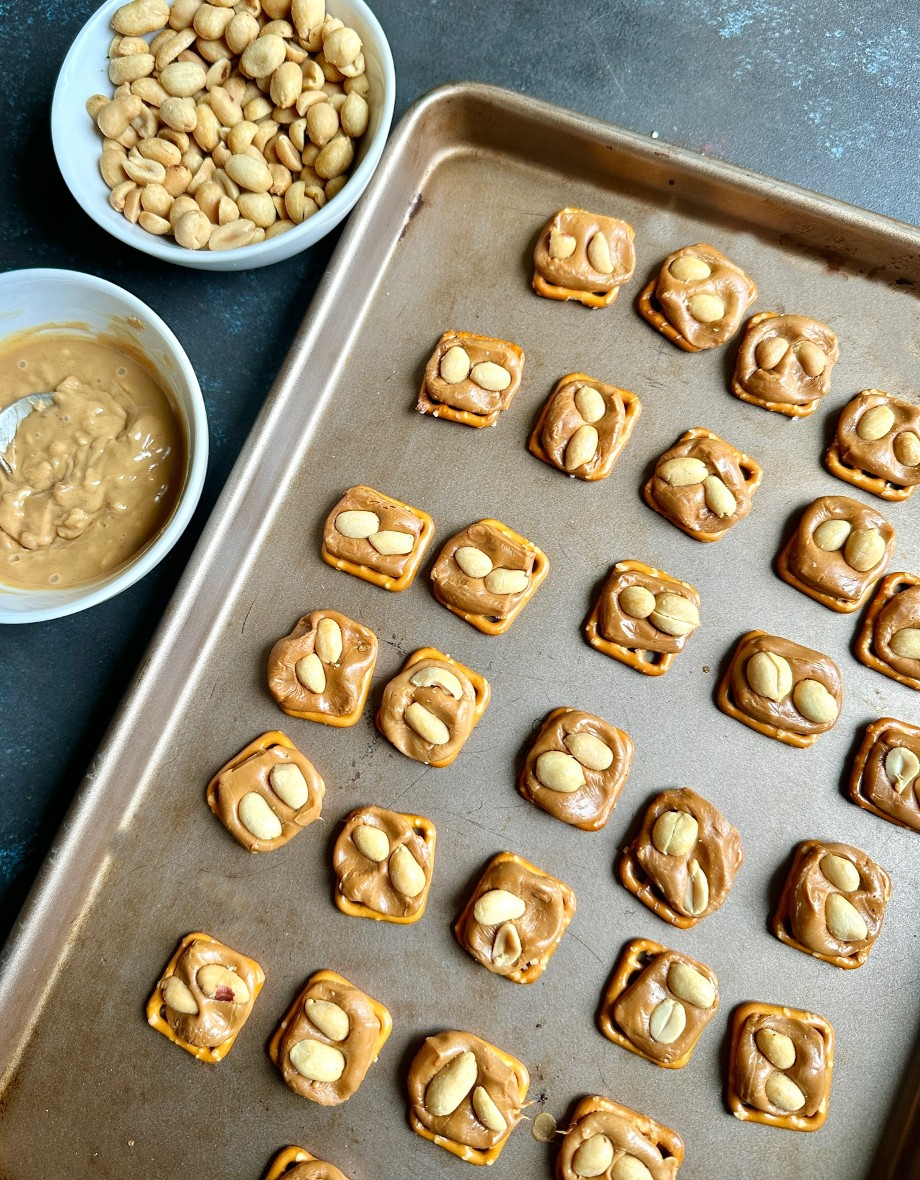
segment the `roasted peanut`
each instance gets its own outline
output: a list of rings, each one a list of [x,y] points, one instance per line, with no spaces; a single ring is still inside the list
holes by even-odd
[[[111,23],[116,32],[126,36],[139,36],[159,30],[166,24],[171,11],[165,0],[133,0],[115,11]]]

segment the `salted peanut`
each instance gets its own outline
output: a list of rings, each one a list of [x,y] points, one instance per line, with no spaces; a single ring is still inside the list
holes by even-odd
[[[191,26],[196,12],[203,0],[173,0],[168,16],[168,22],[170,27],[175,30],[180,30]]]
[[[715,989],[709,979],[688,963],[678,960],[670,965],[667,976],[668,987],[678,998],[700,1009],[709,1009],[716,1003]]]
[[[231,14],[231,19],[228,23],[224,32],[224,38],[229,49],[236,55],[241,55],[245,50],[259,35],[260,27],[257,20],[252,16],[244,12]]]
[[[208,999],[218,999],[224,1002],[248,1003],[250,997],[249,989],[244,979],[235,971],[219,963],[209,963],[199,969],[196,978],[199,988]]]
[[[295,674],[298,680],[311,692],[318,695],[325,692],[327,681],[326,673],[321,658],[314,652],[296,661]]]
[[[572,235],[554,228],[550,233],[547,247],[550,258],[557,260],[564,260],[570,258],[574,253],[577,246],[577,239]]]
[[[618,598],[618,603],[625,614],[632,618],[641,619],[648,618],[656,608],[656,597],[649,589],[641,585],[633,584],[624,588]]]
[[[245,152],[252,144],[259,129],[255,122],[243,119],[230,128],[226,140],[226,144],[231,153],[238,154]]]
[[[316,653],[323,662],[329,664],[337,664],[343,653],[343,635],[342,628],[336,620],[330,617],[325,617],[320,620],[317,627],[315,645]]]
[[[550,750],[541,754],[537,760],[535,768],[536,777],[542,785],[553,791],[565,794],[570,794],[585,787],[586,779],[582,765],[577,758],[560,751]]]
[[[817,527],[812,535],[815,545],[824,552],[835,552],[841,550],[850,535],[853,526],[850,521],[838,518],[825,521]]]
[[[260,79],[269,77],[286,60],[286,47],[283,38],[273,34],[263,34],[246,47],[240,59],[240,69],[247,77]]]
[[[95,123],[99,114],[109,103],[112,100],[101,94],[90,96],[86,103],[86,111]]]
[[[590,733],[584,732],[576,732],[568,734],[564,740],[565,746],[581,765],[590,770],[597,771],[604,771],[610,768],[614,760],[614,752],[604,741]]]
[[[352,28],[342,27],[333,30],[329,35],[324,38],[323,47],[323,54],[326,60],[340,69],[353,63],[361,52],[362,46],[360,37]]]
[[[699,916],[708,908],[710,895],[708,878],[697,860],[691,860],[689,866],[688,880],[684,900],[684,907],[687,914],[694,916]]]
[[[124,200],[123,213],[127,220],[133,224],[138,222],[141,210],[140,200],[141,196],[141,187],[135,186],[127,195]]]
[[[239,802],[237,810],[239,821],[246,830],[258,840],[273,841],[282,835],[283,827],[281,821],[262,796],[255,792],[248,792]]]
[[[284,200],[286,212],[293,223],[298,224],[318,212],[319,206],[306,192],[306,187],[302,181],[295,181],[287,190],[284,195]]]
[[[768,371],[774,370],[789,350],[789,342],[781,336],[772,336],[760,341],[755,348],[755,358],[758,366],[761,370]]]
[[[494,567],[491,558],[481,550],[473,546],[459,546],[454,554],[454,558],[464,573],[471,578],[483,579],[491,573]]]
[[[455,700],[460,700],[463,695],[463,687],[459,679],[451,672],[445,668],[438,666],[427,666],[410,676],[410,683],[415,686],[420,687],[436,686],[442,688]]]
[[[903,793],[920,773],[920,759],[914,751],[904,746],[896,746],[889,750],[885,758],[884,765],[885,773],[894,784],[899,794]]]
[[[356,846],[362,854],[377,863],[381,863],[390,857],[390,843],[386,833],[380,828],[362,823],[356,827],[351,835]]]
[[[295,228],[295,222],[282,218],[272,224],[265,232],[266,238],[272,238]]]
[[[247,154],[235,154],[230,156],[226,166],[226,172],[231,179],[243,189],[258,193],[267,193],[272,184],[272,176],[266,163]]]
[[[125,57],[116,58],[110,61],[108,72],[108,76],[113,85],[117,87],[122,85],[150,75],[154,69],[155,61],[152,54],[133,54]]]
[[[726,309],[725,303],[720,297],[704,293],[695,295],[689,298],[687,302],[687,309],[694,320],[702,324],[709,324],[719,321],[724,317]]]
[[[920,659],[920,628],[912,627],[906,627],[895,631],[889,642],[890,649],[897,656],[908,659]]]
[[[96,124],[103,136],[110,139],[117,139],[124,134],[129,127],[132,119],[136,118],[143,109],[143,102],[135,95],[131,94],[113,100],[99,110],[96,117]]]
[[[196,124],[193,130],[193,137],[203,152],[212,153],[221,141],[220,133],[221,129],[221,124],[212,106],[202,103],[197,105]]]
[[[666,592],[658,594],[655,599],[655,608],[648,616],[651,622],[660,630],[671,636],[688,636],[700,626],[699,612],[694,602],[682,595]]]
[[[176,976],[170,976],[166,981],[162,990],[164,1001],[168,1007],[179,1013],[194,1016],[199,1013],[199,1005],[188,985]]]
[[[392,883],[398,892],[410,899],[418,897],[428,885],[428,878],[425,871],[405,845],[399,845],[392,853],[389,860],[389,872]]]
[[[342,128],[346,135],[353,139],[357,139],[363,136],[367,130],[369,122],[369,107],[365,98],[355,92],[347,95],[339,111],[339,116]]]
[[[767,1097],[774,1105],[787,1112],[796,1112],[802,1109],[806,1102],[806,1096],[798,1085],[783,1072],[777,1071],[770,1075],[765,1084],[765,1092]]]
[[[216,40],[224,36],[227,28],[235,14],[231,8],[215,6],[209,3],[203,3],[196,12],[193,21],[193,28],[199,37],[205,40]]]
[[[325,0],[292,0],[290,8],[292,21],[300,38],[307,38],[312,31],[321,27],[325,18]]]
[[[288,136],[280,134],[273,140],[273,147],[279,163],[286,167],[292,173],[300,171],[302,166],[301,157]]]
[[[531,579],[529,574],[525,571],[500,568],[494,568],[484,579],[485,590],[490,594],[499,595],[522,594],[529,587]]]
[[[523,899],[508,890],[499,888],[490,890],[480,895],[473,909],[474,919],[484,925],[501,925],[509,921],[513,921],[523,916],[526,910],[526,904]]]
[[[564,457],[564,465],[566,470],[571,472],[589,462],[596,454],[599,443],[599,435],[597,429],[592,425],[585,423],[576,429],[566,446]]]
[[[471,1099],[473,1110],[480,1122],[490,1130],[498,1133],[502,1133],[507,1130],[507,1122],[486,1089],[481,1085],[474,1088]]]
[[[200,186],[195,193],[195,199],[202,212],[206,214],[210,221],[215,225],[219,223],[218,214],[220,203],[225,195],[223,190],[219,184],[213,181],[209,181]]]
[[[772,651],[757,651],[746,664],[745,675],[748,683],[755,693],[775,702],[783,700],[791,691],[793,683],[793,675],[792,668],[788,660]]]
[[[380,530],[380,517],[374,512],[367,510],[347,510],[338,514],[335,519],[335,529],[344,536],[351,539],[364,539],[369,538]]]
[[[333,1001],[318,999],[306,999],[304,1006],[307,1015],[311,1022],[333,1041],[341,1042],[347,1039],[350,1031],[350,1023],[349,1016],[341,1006]]]
[[[652,830],[652,841],[656,849],[664,855],[679,857],[685,856],[698,840],[698,821],[686,811],[669,810],[662,813],[656,821]]]
[[[165,0],[131,0],[133,1],[117,9],[112,18],[112,27],[116,32],[126,36],[139,36],[160,30],[167,22],[171,11]]]
[[[337,1082],[343,1075],[346,1063],[344,1055],[337,1049],[314,1040],[302,1040],[292,1046],[288,1053],[289,1060],[299,1074],[310,1081],[326,1083]]]
[[[686,1026],[686,1010],[680,1002],[670,998],[665,998],[652,1011],[649,1018],[649,1032],[653,1040],[660,1044],[669,1045],[678,1039],[683,1033]]]
[[[893,447],[894,455],[901,464],[908,467],[920,466],[920,436],[911,431],[903,431],[894,438]]]
[[[717,476],[710,475],[703,480],[705,501],[708,508],[720,518],[725,518],[733,516],[737,509],[737,499],[721,479]]]
[[[474,365],[470,372],[470,377],[474,383],[487,390],[494,392],[501,392],[508,388],[512,380],[512,376],[508,369],[501,365],[491,361],[485,361]]]
[[[214,251],[238,248],[250,244],[256,228],[252,222],[244,218],[240,219],[214,229],[208,243],[209,249]]]
[[[269,782],[272,789],[286,805],[297,812],[309,801],[309,786],[302,770],[296,765],[285,763],[280,763],[272,767],[269,773]]]
[[[302,91],[303,81],[303,73],[299,65],[288,60],[278,67],[272,75],[270,89],[270,96],[276,107],[284,109],[293,107]]]
[[[603,232],[598,231],[592,236],[587,245],[586,256],[588,261],[595,271],[604,275],[609,275],[613,273],[615,267],[611,254],[609,243],[606,236]]]
[[[167,126],[176,131],[187,133],[193,133],[197,125],[198,117],[198,108],[191,97],[178,97],[169,95],[161,104],[159,110],[160,117]]]
[[[142,157],[134,158],[130,156],[125,159],[123,167],[128,177],[139,185],[156,184],[161,184],[165,178],[166,171],[163,165],[154,160],[147,160]]]
[[[237,216],[241,215],[251,221],[258,227],[267,228],[276,221],[276,211],[271,196],[267,193],[261,193],[243,192],[236,203],[237,211]]]
[[[441,359],[439,366],[439,372],[442,379],[450,385],[454,385],[466,380],[470,373],[471,363],[469,355],[461,345],[454,345],[445,352]]]
[[[854,969],[864,964],[881,929],[886,906],[891,894],[891,882],[886,872],[862,851],[850,845],[807,840],[797,847],[769,926],[779,940],[807,954],[844,969]]]
[[[865,441],[878,441],[890,433],[895,421],[895,415],[890,405],[880,404],[867,409],[859,418],[856,427],[856,433],[859,438]]]
[[[852,892],[859,888],[861,881],[859,871],[850,859],[836,854],[828,854],[820,861],[820,869],[825,878],[833,885],[845,892]]]
[[[472,1090],[477,1081],[479,1069],[475,1054],[468,1050],[456,1055],[430,1080],[425,1091],[425,1106],[432,1115],[439,1117],[451,1115]]]
[[[168,95],[175,97],[192,97],[199,91],[204,89],[206,81],[206,71],[203,65],[190,61],[184,61],[180,60],[169,64],[161,73],[158,80]]]
[[[828,360],[827,355],[821,347],[810,341],[805,341],[798,346],[796,351],[797,359],[808,376],[813,377],[820,376],[827,366]]]
[[[835,721],[839,713],[839,708],[833,695],[822,682],[808,678],[797,682],[793,691],[793,700],[796,708],[806,719],[816,724],[826,724]]]
[[[852,530],[847,539],[844,551],[845,560],[851,567],[859,572],[867,572],[879,564],[886,552],[886,543],[878,529],[870,528],[861,528]]]
[[[223,86],[215,86],[210,92],[210,105],[219,122],[222,127],[231,128],[244,121],[242,107],[229,93]]]
[[[233,67],[232,60],[228,58],[221,58],[208,68],[206,76],[206,89],[209,93],[214,87],[224,86],[231,81]]]
[[[354,147],[352,141],[346,137],[340,136],[335,136],[320,151],[313,166],[320,177],[326,180],[331,180],[341,175],[350,167],[354,157]]]
[[[171,225],[166,218],[144,210],[139,213],[138,220],[138,224],[148,232],[157,236],[161,236],[171,232]]]
[[[404,717],[407,725],[424,740],[433,746],[445,745],[451,740],[450,731],[445,723],[428,709],[416,701],[412,701],[405,710]]]
[[[110,193],[109,198],[109,203],[112,208],[119,212],[124,212],[127,199],[132,192],[137,190],[137,185],[132,181],[126,179],[114,187]]]
[[[376,551],[382,555],[406,555],[412,552],[415,542],[415,537],[411,534],[395,530],[382,530],[367,538]]]
[[[143,140],[138,146],[138,151],[142,157],[159,161],[165,168],[181,165],[181,153],[176,145],[162,139],[155,137]]]
[[[825,906],[825,916],[828,929],[833,936],[843,942],[860,942],[868,937],[868,927],[862,916],[853,904],[839,893],[830,893],[827,898]]]
[[[667,460],[658,467],[656,474],[668,484],[673,487],[684,487],[703,483],[708,474],[708,468],[703,461],[691,456],[683,456]]]
[[[293,183],[292,172],[279,163],[270,163],[269,167],[273,180],[272,187],[269,191],[273,198],[278,216],[283,217],[287,215],[283,200],[281,200]]]
[[[514,923],[509,921],[502,924],[496,932],[491,952],[491,960],[494,967],[500,971],[506,971],[512,968],[520,959],[523,951],[520,933]]]
[[[787,1070],[793,1066],[797,1056],[795,1046],[791,1037],[768,1027],[759,1030],[755,1037],[757,1046],[767,1059],[778,1069]]]
[[[127,178],[123,165],[125,157],[123,153],[116,151],[104,151],[100,158],[100,171],[107,186],[111,189],[124,182]]]
[[[610,1167],[613,1160],[614,1150],[613,1145],[608,1137],[601,1133],[597,1133],[584,1140],[573,1155],[572,1162],[572,1169],[578,1177],[592,1178],[604,1175]]]

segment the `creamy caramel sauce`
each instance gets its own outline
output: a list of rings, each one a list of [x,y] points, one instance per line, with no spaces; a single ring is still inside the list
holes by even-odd
[[[187,450],[184,428],[164,389],[142,364],[114,341],[40,331],[20,334],[0,347],[0,408],[32,392],[55,392],[54,404],[31,413],[20,425],[6,456],[13,472],[11,478],[0,468],[0,581],[21,588],[63,589],[91,581],[124,565],[159,534],[173,512],[183,482]]]

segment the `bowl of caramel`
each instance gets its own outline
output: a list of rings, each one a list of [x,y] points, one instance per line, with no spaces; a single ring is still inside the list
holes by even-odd
[[[75,613],[105,601],[138,581],[170,551],[189,521],[202,491],[208,452],[206,413],[200,387],[184,350],[163,320],[129,292],[91,275],[53,269],[9,271],[0,277],[0,410],[33,392],[53,394],[21,421],[0,465],[0,623],[36,622]]]

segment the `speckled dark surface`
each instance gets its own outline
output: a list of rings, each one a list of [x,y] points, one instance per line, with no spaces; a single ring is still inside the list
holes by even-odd
[[[787,0],[505,0],[377,0],[374,7],[391,41],[398,78],[396,117],[422,92],[442,82],[467,78],[508,86],[917,224],[920,220],[916,172],[917,89],[919,80],[920,9],[885,2],[857,8],[841,0],[820,0],[808,6]],[[150,304],[176,331],[198,372],[210,418],[212,454],[205,492],[193,525],[167,560],[141,583],[103,606],[57,622],[0,629],[0,671],[4,682],[0,729],[0,940],[6,932],[142,653],[285,353],[335,244],[335,235],[302,256],[263,271],[211,275],[173,268],[120,246],[82,214],[63,186],[51,154],[48,114],[56,73],[70,42],[95,5],[54,0],[0,0],[0,120],[3,148],[0,187],[2,269],[55,265],[89,271],[123,285]]]

